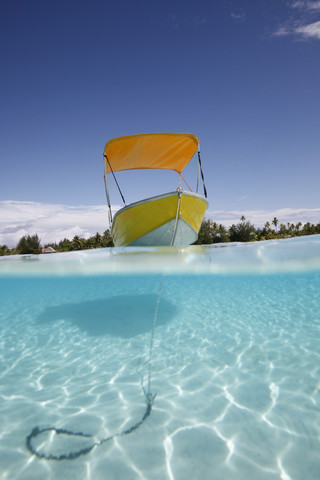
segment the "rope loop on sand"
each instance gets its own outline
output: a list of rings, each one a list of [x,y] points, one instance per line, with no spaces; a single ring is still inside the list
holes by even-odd
[[[37,425],[26,438],[26,446],[30,453],[41,459],[58,461],[65,460],[73,460],[92,451],[95,448],[111,440],[116,437],[127,435],[138,429],[150,415],[156,395],[151,392],[151,366],[154,340],[155,330],[156,328],[161,294],[164,280],[164,275],[162,275],[158,292],[150,338],[149,355],[148,357],[147,390],[144,387],[142,378],[141,384],[146,402],[146,407],[142,418],[130,427],[114,434],[94,442],[90,445],[81,449],[57,455],[48,453],[43,453],[38,449],[40,448],[33,445],[33,441],[39,436],[47,432],[53,432],[57,435],[62,436],[66,436],[86,438],[93,438],[93,435],[81,432],[76,432],[61,428],[49,427],[39,428]]]
[[[93,438],[92,435],[81,432],[76,432],[54,427],[47,427],[43,428],[35,427],[26,438],[26,445],[28,450],[34,455],[41,459],[60,461],[63,460],[73,460],[92,451],[95,448],[111,440],[116,437],[126,435],[131,433],[140,427],[145,420],[147,419],[151,412],[153,403],[156,395],[149,393],[147,399],[147,405],[143,417],[136,423],[129,428],[93,443],[87,447],[71,452],[58,455],[42,453],[31,443],[33,439],[46,432],[53,432],[58,435],[87,438]]]

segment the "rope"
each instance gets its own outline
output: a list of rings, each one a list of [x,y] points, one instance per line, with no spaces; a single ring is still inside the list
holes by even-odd
[[[26,438],[26,446],[30,453],[41,459],[60,461],[63,460],[72,460],[87,454],[97,447],[113,439],[114,438],[130,434],[139,428],[150,415],[156,395],[151,392],[151,369],[154,338],[156,328],[161,294],[164,281],[164,275],[162,275],[158,292],[150,338],[149,352],[147,366],[147,389],[144,388],[143,381],[143,377],[141,383],[146,402],[146,407],[142,418],[133,425],[126,429],[97,441],[88,446],[78,450],[58,455],[42,453],[37,449],[39,448],[33,446],[33,440],[40,435],[46,432],[54,432],[58,435],[87,438],[93,438],[93,435],[80,432],[76,432],[65,429],[51,427],[39,428],[37,425]]]
[[[177,189],[178,195],[178,201],[176,214],[174,227],[172,236],[170,244],[170,246],[173,246],[176,235],[177,226],[178,224],[178,220],[180,208],[181,198],[182,194],[182,190],[180,187]]]
[[[182,175],[181,173],[180,175],[184,182],[191,192],[192,192],[192,189],[191,188],[185,179]]]
[[[146,399],[149,399],[150,394],[151,390],[151,364],[153,347],[155,331],[157,323],[158,313],[160,301],[160,298],[163,286],[164,280],[164,274],[162,274],[158,293],[154,315],[153,321],[150,338],[149,354],[148,361],[148,383],[147,392],[145,392],[144,387],[143,389]],[[152,403],[153,403],[155,396],[154,394],[153,397]],[[143,387],[143,383],[142,386]]]

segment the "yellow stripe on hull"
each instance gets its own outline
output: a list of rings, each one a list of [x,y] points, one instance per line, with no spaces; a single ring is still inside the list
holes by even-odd
[[[162,235],[161,238],[157,238],[157,229],[167,224],[171,224],[176,217],[179,198],[178,192],[172,192],[167,194],[147,199],[130,205],[118,211],[114,218],[112,226],[112,236],[115,246],[127,246],[131,244],[138,245],[163,246],[170,245],[170,240]],[[196,240],[208,203],[206,199],[200,195],[189,192],[182,192],[178,217],[178,222],[183,221],[183,223],[193,230],[193,234],[194,240],[188,240],[186,235],[186,246]],[[148,243],[146,243],[146,235],[148,235]]]

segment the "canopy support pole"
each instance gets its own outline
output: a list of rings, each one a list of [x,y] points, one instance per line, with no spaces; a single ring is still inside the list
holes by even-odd
[[[108,187],[107,182],[107,175],[105,172],[104,176],[105,188],[107,201],[108,207],[108,212],[109,226],[111,230],[112,219],[113,221],[112,214],[111,205],[110,200]]]
[[[200,154],[200,148],[198,151],[198,162],[200,170],[202,180],[203,184],[204,195],[206,199],[207,198],[207,194],[204,178],[203,170],[202,170]]]
[[[199,154],[200,150],[198,148],[198,162],[197,177],[196,192],[197,193],[198,193],[199,187],[200,170]]]
[[[114,179],[120,194],[123,202],[125,205],[125,200],[119,185],[116,178],[113,170],[110,163],[108,158],[106,154],[104,154],[104,159],[105,157],[106,161],[108,164]]]

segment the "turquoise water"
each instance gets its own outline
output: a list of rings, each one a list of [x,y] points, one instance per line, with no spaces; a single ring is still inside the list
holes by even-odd
[[[319,479],[320,468],[320,235],[303,238],[239,245],[181,249],[127,249],[22,257],[4,257],[0,259],[0,380],[0,479],[176,479]],[[111,436],[110,440],[74,460],[50,461],[33,456],[26,447],[26,438],[35,426],[44,427],[52,426],[93,435],[96,441]],[[61,453],[82,447],[83,440],[76,438],[57,438],[52,433],[36,443],[43,452]],[[156,396],[151,413],[139,427],[129,435],[113,436],[140,421],[147,407],[141,384],[147,385],[151,361],[151,390]],[[150,339],[158,297],[159,307],[150,358]]]

